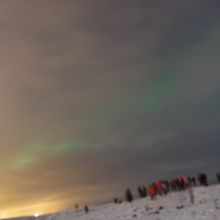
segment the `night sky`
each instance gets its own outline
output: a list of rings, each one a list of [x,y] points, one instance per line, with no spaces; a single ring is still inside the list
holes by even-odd
[[[128,186],[135,187],[140,184],[147,184],[162,178],[171,178],[177,175],[193,175],[201,171],[207,172],[213,175],[220,168],[220,137],[219,133],[220,123],[220,0],[214,0],[56,0],[0,0],[0,7],[0,123],[0,174],[0,217],[8,217],[22,215],[33,215],[36,211],[41,214],[71,208],[77,203],[81,205],[110,201],[116,196],[120,196]]]

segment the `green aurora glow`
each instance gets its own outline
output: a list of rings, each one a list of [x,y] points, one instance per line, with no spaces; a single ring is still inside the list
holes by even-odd
[[[86,149],[86,144],[76,141],[74,142],[65,142],[55,145],[49,145],[40,143],[36,143],[32,144],[22,152],[16,156],[13,160],[10,165],[13,168],[20,168],[28,166],[30,166],[35,163],[45,158],[59,156],[71,152],[75,150],[82,150]]]

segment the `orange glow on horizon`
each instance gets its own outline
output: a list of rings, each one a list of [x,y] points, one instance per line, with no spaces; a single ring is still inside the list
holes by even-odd
[[[52,201],[50,202],[45,202],[37,204],[31,205],[22,206],[18,207],[11,207],[8,209],[4,209],[4,211],[0,212],[0,219],[12,218],[16,217],[29,216],[39,217],[39,216],[57,212],[63,210],[63,206],[61,203],[57,202],[52,202]]]

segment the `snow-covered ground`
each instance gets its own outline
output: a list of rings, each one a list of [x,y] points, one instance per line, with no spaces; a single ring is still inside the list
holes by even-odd
[[[190,194],[189,190],[182,192],[171,193],[166,196],[158,196],[156,200],[151,200],[148,198],[142,199],[138,199],[130,203],[124,202],[121,204],[108,204],[94,207],[90,207],[90,212],[87,214],[85,214],[84,210],[70,211],[37,218],[39,220],[128,220],[132,219],[141,220],[207,220],[215,220],[220,219],[220,185],[214,185],[207,187],[201,187],[193,188],[193,194],[195,198],[194,204],[193,205],[190,199]]]

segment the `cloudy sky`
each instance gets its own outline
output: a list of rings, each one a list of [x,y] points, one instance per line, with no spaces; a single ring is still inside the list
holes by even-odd
[[[192,175],[200,171],[209,172],[212,176],[219,166],[220,144],[219,128],[220,118],[220,75],[219,70],[220,42],[220,2],[216,0],[90,0],[0,0],[0,98],[1,102],[0,115],[0,132],[0,169],[1,173],[0,202],[1,206],[0,217],[7,217],[28,214],[50,212],[74,207],[75,202],[81,205],[103,202],[123,194],[125,187],[150,183],[154,180],[183,174]]]

